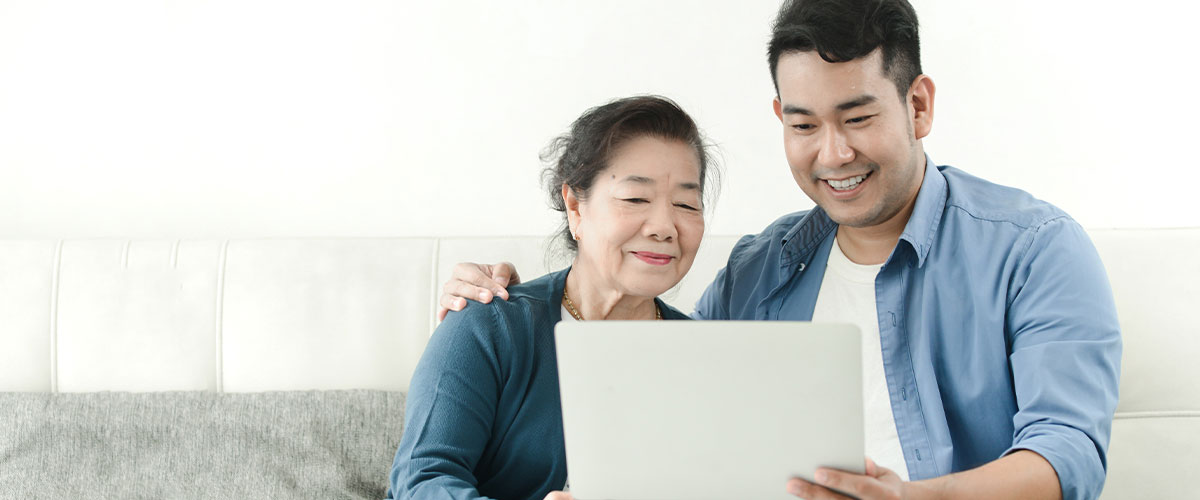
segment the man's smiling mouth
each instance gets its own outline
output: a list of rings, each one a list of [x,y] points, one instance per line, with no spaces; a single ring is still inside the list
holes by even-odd
[[[824,180],[836,191],[850,191],[857,187],[864,180],[872,174],[870,173],[865,174],[841,180]]]

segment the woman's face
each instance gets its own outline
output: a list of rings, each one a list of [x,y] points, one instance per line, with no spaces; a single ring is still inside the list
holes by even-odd
[[[564,186],[570,226],[579,239],[576,266],[586,266],[588,278],[600,281],[589,285],[635,296],[653,297],[665,292],[680,281],[692,265],[704,231],[704,220],[701,201],[699,161],[695,150],[683,142],[644,136],[627,141],[615,152],[607,169],[599,173],[586,200],[579,200]]]

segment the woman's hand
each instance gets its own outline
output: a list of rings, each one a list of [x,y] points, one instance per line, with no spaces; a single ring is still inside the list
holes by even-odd
[[[546,496],[543,500],[574,500],[572,495],[569,493],[561,491],[553,491]]]

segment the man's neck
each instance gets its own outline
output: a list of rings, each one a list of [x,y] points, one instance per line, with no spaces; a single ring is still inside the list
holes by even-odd
[[[914,210],[921,183],[901,210],[882,223],[865,227],[854,227],[839,225],[836,236],[839,247],[849,260],[857,264],[868,265],[882,264],[886,262],[894,250]],[[923,184],[924,175],[920,177]]]
[[[885,231],[878,226],[867,228],[857,228],[846,226],[839,226],[836,237],[839,246],[848,259],[856,264],[867,265],[882,264],[888,259],[898,242],[904,226],[900,226],[899,231]]]

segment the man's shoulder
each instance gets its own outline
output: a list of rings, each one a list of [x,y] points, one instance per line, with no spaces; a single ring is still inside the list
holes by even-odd
[[[938,166],[939,170],[946,179],[948,194],[946,204],[947,216],[962,215],[968,221],[1007,223],[1022,229],[1034,228],[1056,219],[1070,219],[1066,212],[1050,203],[1039,199],[1022,189],[1001,185],[967,173],[957,168],[949,166]]]

